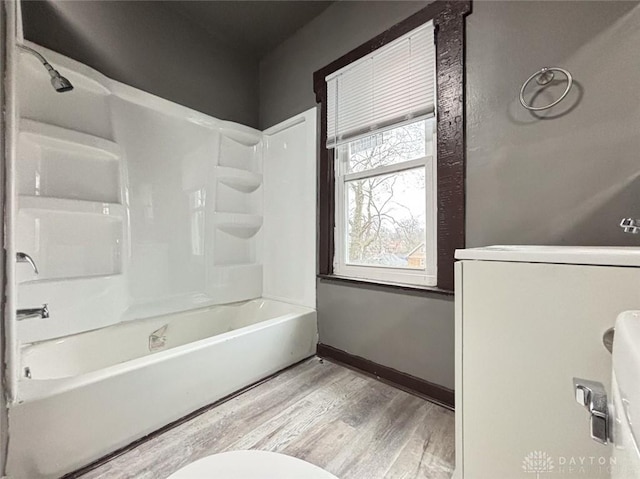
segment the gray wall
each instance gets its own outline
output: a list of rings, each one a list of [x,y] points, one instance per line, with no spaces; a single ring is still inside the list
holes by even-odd
[[[636,2],[571,2],[477,2],[468,20],[467,53],[468,62],[467,79],[467,241],[470,246],[494,244],[640,245],[638,237],[623,234],[617,224],[622,216],[640,215],[640,59],[640,5]],[[548,65],[565,67],[574,75],[575,85],[567,99],[548,114],[537,117],[522,109],[517,99],[521,82],[541,67]]]
[[[640,91],[640,64],[636,50],[640,44],[640,6],[635,2],[495,2],[476,0],[467,24],[467,245],[526,244],[639,245],[638,238],[622,234],[616,224],[623,215],[640,216]],[[424,297],[318,282],[318,310],[322,342],[453,389],[454,382],[453,300],[442,296]],[[261,127],[267,127],[315,105],[311,73],[425,5],[387,2],[337,2],[262,60],[260,67]],[[521,82],[543,65],[563,66],[572,72],[577,82],[570,95],[559,107],[537,118],[520,108],[517,98]]]
[[[213,38],[203,29],[186,19],[162,2],[126,1],[22,1],[25,38],[84,63],[114,79],[218,118],[230,120],[258,127],[258,59],[242,53],[232,45]]]
[[[318,280],[317,294],[320,342],[410,374],[449,388],[454,389],[454,366],[453,355],[454,333],[454,305],[451,297],[435,294],[400,294],[376,287],[366,288],[333,283],[323,280]]]
[[[397,23],[429,3],[422,1],[347,1],[335,3],[271,52],[260,61],[260,123],[262,130],[316,105],[313,91],[313,73],[317,70]]]

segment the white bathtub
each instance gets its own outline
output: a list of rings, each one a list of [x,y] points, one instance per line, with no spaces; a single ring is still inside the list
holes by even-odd
[[[315,353],[317,338],[316,310],[265,299],[258,299],[245,302],[125,323],[64,338],[26,345],[21,350],[22,377],[18,389],[18,403],[11,407],[9,417],[10,430],[8,473],[14,479],[54,478],[83,466],[158,429],[163,426]],[[150,335],[165,326],[164,339],[150,343]]]

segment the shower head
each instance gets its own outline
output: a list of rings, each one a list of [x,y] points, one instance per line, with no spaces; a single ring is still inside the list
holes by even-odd
[[[51,83],[54,88],[57,92],[65,92],[73,90],[73,86],[69,80],[61,75],[55,70],[52,71],[54,72],[50,72],[51,76]]]
[[[47,70],[51,78],[51,83],[54,88],[57,92],[65,92],[73,90],[73,86],[69,80],[61,75],[58,71],[53,68],[48,62],[40,53],[33,49],[24,45],[18,44],[17,45],[19,48],[37,57],[43,65]]]

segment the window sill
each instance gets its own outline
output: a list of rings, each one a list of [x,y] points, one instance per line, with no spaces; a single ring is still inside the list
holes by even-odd
[[[454,296],[454,291],[431,286],[425,286],[404,284],[387,282],[375,280],[368,280],[335,275],[331,274],[318,274],[317,277],[322,281],[340,283],[354,286],[369,287],[374,289],[378,289],[401,292],[416,294],[436,294],[446,296]]]

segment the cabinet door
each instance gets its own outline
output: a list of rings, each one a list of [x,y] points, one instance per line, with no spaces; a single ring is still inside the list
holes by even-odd
[[[598,444],[590,439],[588,413],[575,402],[572,383],[574,376],[600,381],[609,389],[611,382],[611,356],[602,344],[602,334],[614,324],[617,315],[622,311],[640,308],[640,269],[618,267],[466,261],[462,264],[461,333],[457,336],[462,343],[462,415],[464,477],[468,479],[508,479],[540,477],[597,479],[610,477],[611,447]]]

